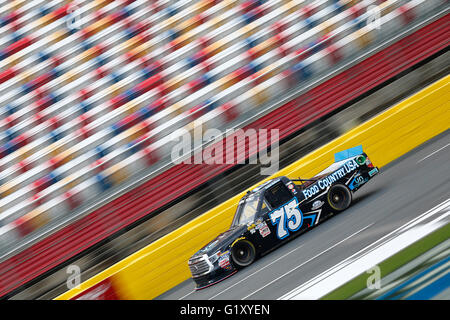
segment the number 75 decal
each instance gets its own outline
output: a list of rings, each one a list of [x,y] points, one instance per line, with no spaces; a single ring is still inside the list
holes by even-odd
[[[294,232],[300,229],[302,225],[303,215],[298,207],[298,203],[296,198],[295,198],[289,202],[273,212],[269,213],[269,217],[271,220],[273,226],[277,225],[277,236],[279,239],[283,239],[289,235],[289,231]]]

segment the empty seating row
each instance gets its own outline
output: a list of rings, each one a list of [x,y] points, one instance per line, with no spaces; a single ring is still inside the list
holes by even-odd
[[[236,119],[241,119],[258,110],[260,105],[269,102],[285,91],[323,73],[341,61],[348,59],[378,40],[392,34],[445,1],[368,1],[361,2],[339,1],[288,2],[281,5],[277,1],[241,6],[239,14],[228,21],[232,22],[244,15],[245,23],[236,29],[226,23],[202,35],[200,41],[177,44],[182,35],[176,33],[170,42],[162,44],[159,50],[172,46],[165,56],[146,46],[152,41],[143,41],[131,51],[144,47],[136,60],[130,58],[111,73],[121,71],[124,77],[110,86],[104,83],[105,77],[100,77],[93,82],[104,85],[94,94],[78,94],[78,100],[68,93],[75,103],[60,104],[51,118],[44,121],[36,118],[32,111],[17,122],[5,130],[1,141],[6,141],[1,150],[0,203],[0,241],[9,241],[25,235],[96,197],[112,186],[117,185],[144,169],[170,157],[170,152],[183,128],[192,131],[194,119],[201,119],[206,127],[223,128]],[[367,9],[374,4],[378,4],[381,22],[375,26],[367,25],[371,14]],[[288,9],[269,24],[258,24],[259,19],[274,18],[269,14],[281,8]],[[5,110],[7,118],[29,107],[31,100],[13,110]],[[259,17],[257,11],[272,2],[277,8]],[[182,52],[193,43],[196,51],[202,53],[194,57]],[[215,7],[221,3],[211,6],[222,13],[212,20],[232,10],[234,6]],[[207,36],[225,26],[227,28],[218,39]],[[40,111],[52,110],[60,101],[52,101]],[[71,88],[73,81],[56,87],[60,90]],[[194,32],[204,25],[200,24],[184,33]],[[86,69],[90,75],[98,69]],[[252,19],[249,12],[256,13]],[[92,61],[88,59],[81,66]]]

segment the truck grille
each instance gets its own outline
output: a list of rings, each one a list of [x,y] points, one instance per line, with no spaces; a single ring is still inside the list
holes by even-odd
[[[208,257],[205,253],[204,255],[191,258],[188,263],[193,279],[194,278],[204,275],[208,273],[212,270],[212,265],[209,261]]]

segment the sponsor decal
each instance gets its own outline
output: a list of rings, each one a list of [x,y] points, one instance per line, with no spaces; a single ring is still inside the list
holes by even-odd
[[[367,182],[368,180],[368,178],[365,178],[361,176],[358,176],[358,178],[355,182],[357,187],[358,186],[359,186]]]
[[[265,237],[271,233],[269,228],[268,227],[268,226],[265,227],[260,229],[259,231],[262,237]]]
[[[330,187],[333,183],[337,181],[349,173],[357,169],[359,166],[355,160],[351,159],[352,160],[347,161],[343,166],[331,174],[319,180],[312,186],[302,191],[306,199],[310,198],[321,191],[321,190],[325,190]]]
[[[235,239],[231,245],[231,247],[233,247],[235,243],[239,241],[240,240],[247,239],[244,237],[240,237],[236,239]]]
[[[261,236],[264,237],[265,237],[271,233],[269,227],[268,227],[266,222],[262,222],[256,226],[256,229],[258,229]]]
[[[373,169],[368,173],[370,177],[371,177],[379,172],[378,169],[379,168],[375,168]]]
[[[321,207],[323,207],[321,206],[325,203],[322,201],[319,200],[315,201],[312,205],[312,206],[311,210],[315,210]]]
[[[356,188],[357,188],[362,185],[368,181],[368,178],[364,178],[364,177],[358,174],[349,185],[349,188],[352,190]]]
[[[231,252],[227,251],[223,253],[222,253],[219,258],[218,262],[219,266],[223,269],[229,270],[231,269],[231,265],[229,259],[230,261],[230,253]]]
[[[268,225],[265,223],[267,222],[261,221],[256,225],[256,229],[258,230]]]
[[[293,183],[289,183],[287,186],[290,191],[295,195],[297,194],[297,192]]]

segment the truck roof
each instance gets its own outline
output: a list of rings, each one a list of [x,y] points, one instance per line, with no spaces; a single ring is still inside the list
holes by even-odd
[[[277,182],[282,180],[283,177],[278,177],[271,179],[267,181],[266,181],[260,185],[249,191],[252,193],[258,192],[262,190],[264,190],[270,187]]]

